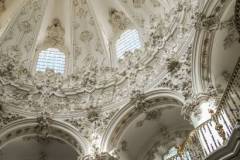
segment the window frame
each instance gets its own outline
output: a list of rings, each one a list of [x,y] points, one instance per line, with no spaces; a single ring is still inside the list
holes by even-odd
[[[32,66],[33,66],[32,69],[33,76],[34,75],[39,72],[35,69],[37,69],[37,64],[39,57],[39,55],[41,52],[50,48],[54,48],[59,50],[60,52],[64,53],[65,57],[64,73],[60,73],[58,72],[55,74],[61,74],[63,76],[67,76],[67,75],[69,72],[69,50],[68,52],[67,48],[59,46],[43,45],[45,46],[39,46],[36,50],[34,56],[34,60]],[[45,73],[44,71],[43,73]]]
[[[118,46],[118,42],[122,37],[122,35],[129,31],[130,32],[136,32],[138,37],[138,39],[140,46],[139,48],[135,48],[134,50],[142,48],[142,41],[138,30],[137,29],[133,29],[129,28],[131,29],[127,29],[122,32],[119,36],[117,40],[116,38],[115,44],[115,48],[116,56],[118,59],[123,59],[124,56],[127,51],[126,51],[119,56],[117,55],[119,54],[117,48],[118,50],[117,44]],[[124,38],[126,38],[125,36]],[[129,50],[129,47],[128,48]]]
[[[142,49],[144,47],[144,43],[142,33],[143,32],[139,31],[141,30],[133,26],[131,27],[129,27],[124,30],[118,32],[113,35],[111,39],[110,37],[110,41],[111,57],[112,65],[117,67],[119,64],[119,60],[125,59],[123,58],[118,58],[116,49],[116,45],[117,41],[123,33],[127,31],[128,30],[136,30],[138,33],[139,38],[141,46],[142,47],[138,49]]]
[[[46,49],[41,51],[38,55],[38,57],[36,67],[36,72],[40,71],[41,72],[45,72],[41,70],[46,70],[49,66],[49,68],[54,70],[57,73],[64,74],[65,70],[65,53],[60,50],[57,48],[48,48]],[[59,57],[61,59],[58,59]],[[41,60],[42,62],[39,61]],[[45,63],[46,65],[43,64]],[[56,57],[54,56],[56,55]],[[56,59],[54,58],[58,58]]]

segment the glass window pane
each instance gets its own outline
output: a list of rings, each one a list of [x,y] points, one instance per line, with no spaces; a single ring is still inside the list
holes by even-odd
[[[117,56],[118,58],[122,58],[125,52],[129,51],[133,52],[136,48],[137,49],[141,48],[141,44],[137,30],[127,30],[127,31],[123,33],[117,41],[116,44],[116,50]]]
[[[65,63],[65,54],[58,49],[54,48],[49,48],[46,50],[44,50],[39,53],[39,55],[36,68],[37,71],[43,71],[43,73],[46,69],[47,68],[52,69],[57,73],[64,73]]]

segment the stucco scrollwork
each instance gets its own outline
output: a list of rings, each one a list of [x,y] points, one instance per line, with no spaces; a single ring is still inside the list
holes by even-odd
[[[97,153],[93,155],[89,155],[85,156],[81,159],[78,160],[118,160],[118,158],[116,158],[108,153],[107,152],[103,152],[101,153]]]
[[[142,6],[143,4],[144,6],[145,0],[132,0],[133,2],[134,7],[137,8],[141,8]]]
[[[17,114],[11,113],[7,113],[1,110],[1,108],[0,109],[0,129],[2,129],[2,128],[10,123],[20,119],[23,119],[24,117]],[[1,103],[0,106],[1,107]]]
[[[87,31],[83,31],[80,35],[80,39],[84,42],[88,42],[92,40],[93,38],[93,34],[89,31],[85,30]]]
[[[189,47],[186,53],[181,57],[180,61],[173,60],[169,60],[168,70],[170,71],[163,80],[158,86],[159,87],[163,87],[163,88],[167,87],[170,88],[175,91],[181,92],[183,96],[187,99],[192,96],[192,89],[191,70],[191,61],[190,61],[192,53],[191,53],[192,48],[190,47]]]
[[[38,1],[30,2],[25,5],[24,10],[18,19],[27,19],[24,17],[30,17],[29,24],[25,24],[23,28],[31,28],[29,33],[19,28],[19,24],[23,22],[18,20],[9,28],[1,46],[2,54],[0,60],[0,78],[4,88],[9,91],[5,93],[4,106],[11,104],[11,109],[17,108],[19,112],[26,108],[26,112],[34,114],[41,111],[46,110],[50,113],[69,114],[74,112],[83,113],[91,106],[89,100],[91,97],[95,97],[94,103],[98,104],[99,108],[110,105],[112,107],[121,106],[131,100],[131,94],[134,90],[145,91],[154,88],[169,88],[178,91],[187,97],[191,94],[190,90],[191,86],[190,71],[190,60],[186,58],[191,56],[188,52],[179,54],[178,51],[184,50],[186,43],[190,43],[190,31],[194,26],[187,27],[186,34],[178,36],[181,31],[176,26],[170,24],[180,24],[184,26],[191,22],[191,18],[185,15],[193,13],[185,3],[181,2],[183,9],[176,12],[164,11],[162,15],[169,15],[171,20],[165,18],[166,16],[149,15],[149,21],[154,22],[149,25],[149,41],[144,46],[144,48],[129,53],[124,59],[119,61],[119,67],[110,66],[105,64],[106,60],[101,45],[96,52],[96,46],[101,40],[96,32],[96,24],[88,22],[93,19],[88,9],[86,1],[75,0],[73,10],[78,12],[79,7],[87,11],[86,15],[80,17],[74,12],[73,26],[74,38],[74,44],[73,48],[74,52],[79,57],[74,57],[73,67],[74,71],[65,75],[60,75],[48,70],[44,73],[37,73],[33,75],[28,71],[29,65],[28,60],[18,56],[29,52],[33,46],[33,40],[38,31],[36,26],[41,22],[34,21],[34,17],[42,17],[43,4]],[[65,31],[59,19],[55,19],[51,25],[47,28],[47,38],[45,42],[48,41],[54,45],[64,44]],[[120,11],[114,9],[111,16],[113,24],[119,28],[125,27],[128,23],[129,19]],[[24,41],[18,42],[15,36],[21,34],[23,39],[29,40],[29,42]],[[173,3],[174,11],[178,9],[178,4]],[[88,29],[82,28],[81,23],[85,23]],[[31,14],[26,14],[26,10],[32,10]],[[177,57],[174,61],[169,60],[170,57]],[[184,22],[179,20],[180,17],[185,17]],[[180,81],[183,85],[176,85]],[[169,70],[167,69],[166,64],[169,64]],[[143,103],[140,101],[139,106]],[[32,57],[27,55],[24,57]],[[29,46],[25,49],[24,46]],[[12,44],[19,44],[17,46]]]
[[[189,120],[193,112],[194,116],[200,118],[198,117],[201,113],[201,110],[199,108],[199,104],[203,101],[208,101],[210,99],[217,99],[217,92],[213,85],[209,85],[206,92],[197,94],[198,95],[193,95],[188,99],[187,99],[185,104],[184,105],[182,109],[182,114],[186,120]]]
[[[47,36],[46,40],[45,44],[46,43],[51,46],[53,47],[58,46],[64,46],[64,35],[65,33],[64,28],[63,28],[59,19],[55,19],[51,22],[53,23],[49,26],[48,25],[47,32],[48,33]]]
[[[130,23],[130,21],[122,11],[119,11],[113,8],[109,11],[109,21],[112,26],[114,31],[120,31],[118,30],[122,31],[126,29],[127,29],[127,28]]]
[[[37,123],[38,123],[36,127],[35,126],[35,130],[37,134],[40,138],[46,139],[48,137],[50,130],[49,132],[50,128],[50,125],[51,121],[50,114],[46,112],[42,112],[40,116],[37,119]]]

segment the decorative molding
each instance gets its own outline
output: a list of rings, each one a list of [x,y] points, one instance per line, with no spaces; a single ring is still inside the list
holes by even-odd
[[[240,35],[240,1],[238,0],[236,0],[235,8],[234,21],[238,32]]]
[[[187,100],[192,94],[192,89],[191,70],[191,61],[192,51],[192,47],[189,47],[186,53],[181,57],[181,61],[177,61],[176,59],[169,59],[168,67],[169,72],[163,79],[157,87],[160,88],[170,88],[175,91],[180,92]]]
[[[113,31],[120,31],[118,30],[122,31],[126,30],[128,27],[129,24],[130,26],[130,21],[122,11],[118,11],[117,9],[112,8],[111,10],[110,8],[109,15],[109,22],[112,26],[113,27]]]
[[[47,112],[43,112],[37,119],[37,123],[38,123],[36,127],[35,127],[37,135],[41,138],[46,139],[47,139],[49,135],[49,131],[51,123],[51,119],[49,114]]]
[[[1,141],[0,142],[0,149],[3,147],[10,141],[20,137],[33,136],[37,135],[36,136],[40,139],[39,140],[47,139],[49,137],[53,137],[59,139],[72,146],[76,151],[79,155],[87,154],[88,152],[88,146],[89,148],[87,141],[82,137],[81,137],[76,129],[66,123],[56,120],[47,118],[46,114],[43,114],[43,115],[36,119],[37,118],[24,118],[14,122],[10,123],[2,128],[1,127],[0,137]]]
[[[113,157],[113,156],[106,152],[102,152],[104,153],[97,153],[93,155],[89,155],[85,156],[84,157],[79,159],[80,160],[118,160],[118,158]]]
[[[142,6],[142,4],[143,6],[146,0],[132,0],[133,2],[134,7],[137,8],[141,8]]]
[[[198,107],[199,107],[199,104],[204,101],[208,101],[210,99],[216,99],[217,101],[217,92],[215,88],[211,85],[210,85],[205,93],[200,93],[196,95],[192,95],[192,97],[187,100],[184,105],[182,109],[181,115],[182,114],[186,120],[190,120],[190,117],[193,113],[195,117],[197,117],[201,114],[201,112]]]
[[[1,129],[6,126],[10,123],[11,123],[18,120],[23,119],[24,117],[17,114],[7,113],[1,110],[1,107],[0,110],[0,129]]]
[[[0,69],[1,75],[1,86],[6,89],[5,94],[8,98],[4,99],[4,106],[11,106],[7,109],[20,111],[27,108],[28,113],[33,115],[37,112],[41,112],[42,108],[48,106],[48,112],[56,114],[70,114],[70,112],[79,113],[85,111],[90,105],[89,99],[99,107],[106,106],[106,107],[119,105],[115,102],[121,103],[130,100],[130,95],[133,90],[147,90],[161,81],[165,81],[162,78],[167,71],[164,67],[170,54],[183,50],[179,47],[185,45],[175,45],[189,43],[185,41],[190,36],[190,32],[183,37],[174,36],[177,38],[169,39],[169,38],[180,33],[173,24],[168,30],[166,29],[170,22],[162,23],[164,21],[156,18],[153,22],[157,25],[152,25],[153,29],[149,43],[145,47],[145,51],[141,50],[128,54],[120,64],[120,68],[112,68],[108,66],[98,64],[98,58],[92,54],[88,54],[87,57],[83,58],[84,62],[83,66],[78,66],[82,69],[67,76],[53,75],[48,72],[31,75],[27,68],[27,64],[16,61],[22,58],[19,57],[21,50],[18,46],[11,46],[11,55],[0,54],[2,60]],[[88,43],[83,43],[80,37],[84,37],[84,41],[88,41],[92,43],[96,42],[96,33],[93,32],[95,25],[91,23],[87,31],[82,29],[77,25],[79,21],[76,20],[76,27],[74,31],[76,36],[76,43],[83,45],[88,45]],[[55,41],[52,43],[64,43],[59,41],[64,34],[63,28],[58,19],[57,21],[47,28],[52,33],[58,37],[54,37],[49,34],[48,39],[53,38],[60,42]],[[171,23],[178,24],[177,18],[193,11],[183,10],[176,13],[176,19]],[[78,1],[73,1],[77,4],[73,10],[77,11],[82,3]],[[37,86],[48,81],[49,87]],[[82,46],[77,46],[84,54],[86,51]],[[16,98],[21,94],[15,94],[15,90],[22,94],[22,98]],[[83,3],[82,9],[87,10],[87,4]],[[31,31],[29,34],[33,32],[34,25],[30,25]],[[147,59],[140,57],[147,53]],[[51,97],[51,101],[48,102],[47,94]],[[182,56],[176,56],[178,62]],[[87,11],[87,17],[91,17]],[[73,63],[70,59],[68,63]],[[185,20],[190,22],[190,19]],[[26,31],[21,32],[26,33]]]
[[[232,24],[231,20],[223,21],[221,21],[223,14],[226,9],[231,3],[231,1],[227,0],[222,1],[220,0],[217,0],[213,1],[209,1],[205,6],[201,14],[199,12],[196,16],[196,22],[195,27],[197,31],[195,37],[193,49],[193,62],[192,66],[193,70],[192,74],[193,80],[193,89],[195,90],[195,94],[198,94],[198,92],[204,92],[206,91],[209,84],[210,83],[212,83],[211,80],[212,77],[210,69],[210,62],[212,46],[213,40],[214,42],[215,35],[219,29],[221,30],[227,27]]]
[[[55,18],[57,19],[53,19],[52,23],[49,27],[48,25],[47,31],[47,35],[46,39],[44,43],[49,46],[55,47],[58,46],[64,46],[64,39],[65,31],[59,19]]]

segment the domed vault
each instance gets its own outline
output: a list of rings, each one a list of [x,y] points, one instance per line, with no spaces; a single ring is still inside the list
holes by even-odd
[[[164,154],[172,147],[183,141],[191,126],[181,115],[181,108],[188,99],[193,96],[192,83],[192,48],[195,32],[194,26],[199,17],[198,12],[204,6],[205,1],[197,0],[80,0],[0,0],[0,123],[0,129],[6,130],[10,132],[17,128],[13,125],[7,126],[13,122],[17,124],[27,119],[31,119],[32,126],[31,131],[35,134],[35,126],[48,127],[53,125],[49,121],[53,120],[60,126],[64,126],[60,132],[67,136],[66,140],[85,151],[78,156],[83,159],[82,154],[105,153],[101,156],[109,156],[108,152],[118,158],[117,152],[131,159],[141,158],[146,159],[153,159]],[[125,141],[129,141],[130,150],[125,151],[122,146]],[[151,100],[155,102],[145,109],[140,107]],[[170,136],[169,143],[158,140],[164,138],[164,134]],[[139,137],[144,136],[143,141],[139,142],[139,147],[133,147]],[[156,118],[146,120],[148,114]],[[53,143],[61,147],[55,139],[51,139]],[[77,157],[73,151],[69,151],[73,158]],[[158,149],[167,144],[160,154]],[[176,120],[169,120],[170,116],[174,116]],[[39,118],[44,120],[39,123]],[[8,147],[3,152],[8,151]]]
[[[90,108],[104,109],[113,106],[123,106],[127,101],[135,89],[145,92],[157,86],[161,86],[161,81],[168,71],[174,72],[186,64],[181,65],[190,55],[185,55],[189,43],[192,39],[192,34],[193,11],[197,9],[197,3],[186,0],[177,2],[173,0],[169,1],[161,0],[141,1],[113,1],[107,0],[103,2],[92,0],[73,0],[69,1],[59,0],[48,0],[38,1],[24,0],[17,2],[9,0],[2,2],[4,6],[1,16],[2,21],[1,28],[1,94],[8,99],[3,98],[4,106],[8,106],[8,110],[12,109],[22,114],[31,114],[44,110],[56,114],[72,115],[82,113]],[[137,49],[120,48],[121,54],[126,51],[122,56],[118,58],[117,42],[127,30],[127,37],[134,33],[138,35],[139,41]],[[183,87],[180,92],[188,92]],[[181,68],[186,71],[186,66]],[[177,84],[166,84],[173,86]],[[57,63],[54,67],[52,63]]]

